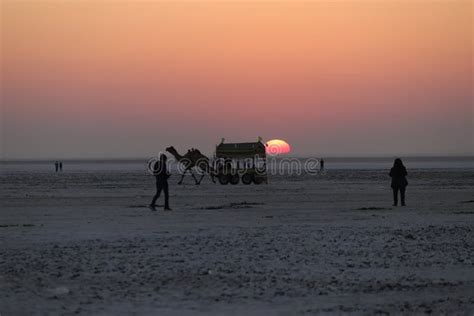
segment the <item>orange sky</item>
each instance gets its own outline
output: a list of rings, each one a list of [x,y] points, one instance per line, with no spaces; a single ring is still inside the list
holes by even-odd
[[[201,1],[120,1],[108,0],[86,1],[43,1],[3,0],[2,5],[2,152],[4,158],[53,157],[133,157],[150,155],[173,143],[178,148],[198,147],[209,153],[222,136],[231,141],[251,141],[262,135],[263,139],[280,138],[289,142],[297,155],[443,154],[474,153],[472,78],[472,1],[280,1],[235,1],[231,2]]]

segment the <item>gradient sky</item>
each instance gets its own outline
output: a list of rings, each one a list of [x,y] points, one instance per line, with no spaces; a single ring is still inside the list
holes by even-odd
[[[333,0],[300,2],[296,1],[139,1],[91,0],[47,1],[1,0],[1,158],[93,158],[150,156],[172,144],[181,151],[194,146],[210,153],[223,136],[228,141],[254,141],[259,135],[265,139],[280,138],[290,143],[294,155],[345,156],[428,154],[474,154],[473,65],[473,1],[393,1]]]

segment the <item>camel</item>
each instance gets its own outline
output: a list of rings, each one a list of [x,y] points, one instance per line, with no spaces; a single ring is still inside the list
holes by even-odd
[[[178,184],[182,184],[185,176],[188,171],[190,172],[195,181],[196,186],[200,184],[206,173],[210,174],[213,182],[215,183],[214,176],[214,171],[209,162],[209,158],[202,154],[199,150],[195,149],[188,150],[188,152],[184,155],[180,155],[174,147],[171,146],[165,149],[174,156],[178,163],[180,163],[183,168],[184,166],[184,171]],[[192,170],[192,169],[196,167],[202,172],[201,177],[198,181]]]

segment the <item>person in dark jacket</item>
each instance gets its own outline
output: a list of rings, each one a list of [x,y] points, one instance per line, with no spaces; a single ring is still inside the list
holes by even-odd
[[[393,167],[391,169],[389,174],[392,179],[391,181],[391,185],[393,192],[393,196],[394,202],[393,206],[397,206],[398,202],[398,192],[400,192],[401,201],[401,205],[405,207],[405,195],[406,187],[408,184],[406,177],[407,175],[407,171],[401,159],[395,159]]]
[[[170,175],[167,169],[167,158],[165,154],[160,154],[160,160],[156,162],[153,168],[154,173],[156,180],[156,192],[150,205],[151,210],[156,210],[156,202],[160,195],[163,189],[165,197],[165,201],[164,210],[171,210],[169,204],[168,177],[169,179]]]

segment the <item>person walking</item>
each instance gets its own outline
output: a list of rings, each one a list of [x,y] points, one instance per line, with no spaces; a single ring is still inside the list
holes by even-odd
[[[405,207],[405,193],[408,182],[406,178],[407,174],[407,171],[401,159],[398,158],[394,160],[394,164],[390,171],[389,175],[392,178],[391,183],[391,187],[393,191],[393,199],[394,201],[393,206],[398,206],[398,192],[400,192],[401,205]]]
[[[156,192],[149,207],[154,211],[156,210],[156,200],[160,197],[161,191],[164,191],[165,201],[164,210],[171,210],[169,204],[168,177],[169,179],[170,175],[167,169],[167,157],[164,153],[160,155],[160,160],[156,162],[153,167],[153,171],[156,179]]]

